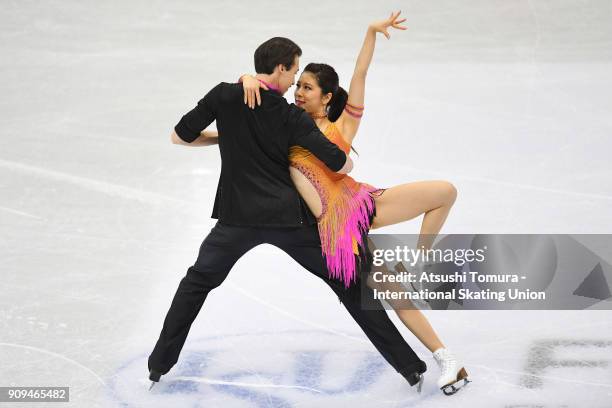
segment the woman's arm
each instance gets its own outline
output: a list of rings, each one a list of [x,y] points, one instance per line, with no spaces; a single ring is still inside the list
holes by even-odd
[[[389,27],[402,30],[406,30],[406,27],[399,25],[407,19],[398,20],[401,11],[395,12],[388,19],[374,22],[369,25],[366,34],[363,44],[357,59],[350,85],[347,104],[347,109],[354,114],[352,115],[345,110],[337,121],[347,142],[351,143],[357,132],[360,122],[360,116],[364,105],[365,85],[366,75],[372,59],[375,47],[376,39],[376,34],[380,31],[387,39],[391,38],[388,32]]]
[[[200,136],[192,142],[190,143],[184,141],[178,137],[174,131],[172,137],[172,143],[182,145],[195,147],[202,146],[208,146],[218,144],[218,131],[210,131],[204,130],[200,132]]]
[[[244,103],[248,105],[251,109],[255,109],[255,102],[259,107],[261,104],[260,88],[268,90],[267,86],[259,81],[256,77],[248,74],[243,74],[238,81],[243,83],[244,99]]]

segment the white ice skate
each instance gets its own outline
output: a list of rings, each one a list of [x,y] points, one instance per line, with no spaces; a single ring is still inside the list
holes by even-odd
[[[433,356],[441,371],[441,375],[437,382],[438,387],[440,388],[445,395],[453,395],[470,382],[468,375],[464,367],[457,362],[457,360],[449,350],[445,348],[440,348],[433,353]]]

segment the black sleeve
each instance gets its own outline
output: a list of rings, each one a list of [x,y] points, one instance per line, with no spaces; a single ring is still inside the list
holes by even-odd
[[[292,135],[291,145],[298,145],[307,149],[331,169],[335,172],[341,169],[344,165],[347,159],[346,154],[335,144],[326,138],[306,112],[300,110],[297,117],[295,130]]]
[[[211,90],[198,102],[196,107],[184,115],[175,127],[175,131],[180,138],[186,142],[191,143],[200,136],[200,132],[208,127],[216,118],[217,110],[219,106],[220,96],[223,84],[219,84]]]

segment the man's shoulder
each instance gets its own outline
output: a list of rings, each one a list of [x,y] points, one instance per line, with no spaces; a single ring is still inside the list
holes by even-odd
[[[262,102],[265,101],[274,105],[286,106],[289,112],[295,114],[300,114],[302,110],[293,103],[288,103],[284,96],[270,90],[265,90],[261,89],[260,94],[262,98]],[[238,98],[242,101],[244,97],[244,91],[242,82],[235,83],[221,82],[212,89],[218,89],[225,98]]]
[[[302,119],[304,113],[305,113],[303,109],[297,106],[293,103],[289,103],[283,96],[276,94],[276,100],[275,102],[282,105],[287,116],[290,120],[296,121]],[[307,116],[309,115],[304,115]]]
[[[316,126],[314,122],[310,117],[304,110],[293,103],[287,103],[287,108],[289,115],[295,122],[301,126]]]
[[[268,90],[260,89],[260,93],[263,99],[262,98],[262,102],[263,100],[271,102],[275,104],[280,104],[284,106],[285,106],[289,105],[285,97],[274,91],[270,90]]]
[[[219,91],[220,95],[226,98],[234,97],[237,95],[242,95],[243,92],[242,83],[235,83],[221,82],[212,89]]]
[[[234,91],[239,89],[242,90],[242,83],[236,83],[220,82],[217,86],[221,87],[224,89],[230,90],[234,90]]]

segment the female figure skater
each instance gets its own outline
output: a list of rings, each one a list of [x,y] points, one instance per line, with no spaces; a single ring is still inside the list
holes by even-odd
[[[356,280],[361,268],[366,266],[366,241],[368,230],[407,221],[424,213],[417,248],[430,249],[456,198],[456,189],[447,181],[425,181],[402,184],[385,189],[376,188],[368,184],[357,182],[349,176],[333,173],[307,150],[295,145],[290,151],[290,174],[297,189],[312,212],[317,217],[322,249],[331,276],[342,280],[347,287]],[[309,113],[326,137],[336,144],[348,154],[360,124],[364,109],[365,78],[374,52],[377,32],[389,37],[388,28],[406,30],[401,24],[405,19],[398,20],[400,12],[395,12],[386,20],[373,22],[369,25],[363,45],[357,59],[348,94],[339,84],[338,75],[331,66],[324,64],[308,64],[299,78],[295,92],[295,103]],[[453,354],[444,346],[422,312],[413,306],[407,308],[405,304],[391,304],[402,322],[432,353],[441,370],[438,385],[446,395],[451,395],[467,382],[467,372],[457,361]],[[249,75],[241,77],[245,92],[245,101],[252,109],[259,100],[259,88],[268,89],[276,84],[266,84]],[[201,145],[215,144],[216,132],[203,131]]]

